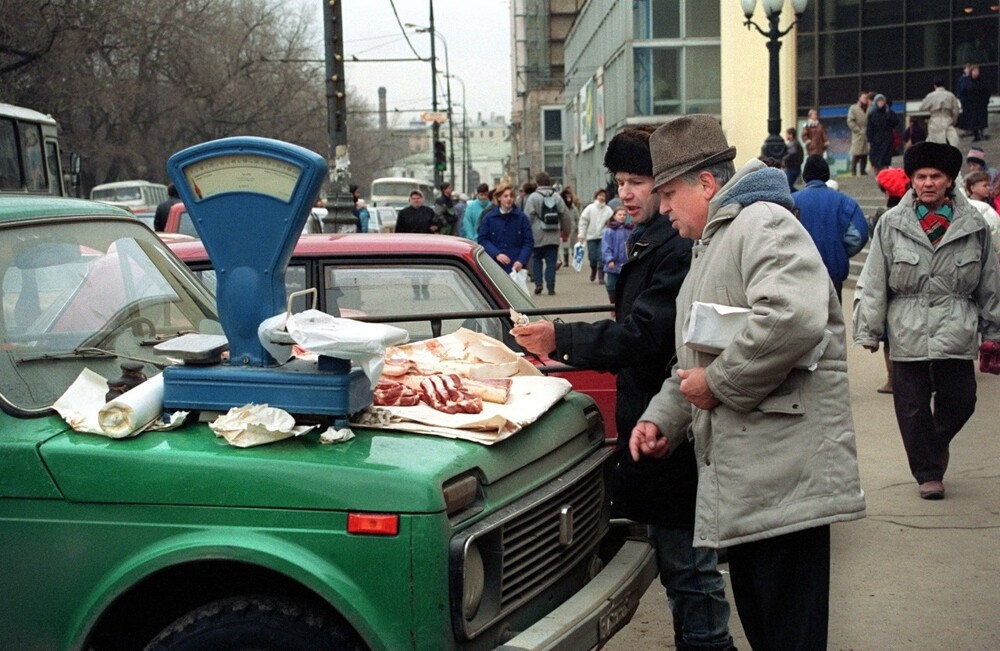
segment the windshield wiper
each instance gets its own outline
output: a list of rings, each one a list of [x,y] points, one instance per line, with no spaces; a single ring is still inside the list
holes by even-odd
[[[104,350],[93,348],[83,348],[70,351],[58,352],[42,353],[35,355],[21,357],[14,360],[17,364],[41,361],[56,360],[89,359],[105,359],[118,357],[116,355]]]

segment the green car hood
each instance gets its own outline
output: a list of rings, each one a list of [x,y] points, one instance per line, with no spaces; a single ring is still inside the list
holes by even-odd
[[[475,469],[487,485],[549,457],[551,467],[540,472],[553,475],[593,451],[602,440],[586,433],[590,424],[583,410],[593,405],[588,397],[572,392],[539,420],[511,437],[491,446],[433,436],[354,427],[355,438],[343,444],[321,445],[317,433],[252,448],[235,448],[217,436],[204,424],[189,425],[172,432],[146,432],[134,438],[114,440],[66,431],[48,438],[39,447],[41,459],[62,495],[72,502],[123,503],[404,512],[438,512],[444,509],[441,487],[450,478]]]

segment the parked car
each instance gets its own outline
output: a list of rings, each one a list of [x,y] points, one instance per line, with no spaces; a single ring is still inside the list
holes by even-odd
[[[353,425],[353,440],[322,446],[318,431],[255,448],[232,447],[208,427],[208,412],[173,431],[151,431],[117,440],[75,431],[53,406],[85,370],[113,379],[126,359],[139,363],[151,380],[173,361],[152,346],[188,332],[219,333],[230,317],[216,313],[214,297],[155,234],[122,209],[82,200],[27,196],[0,198],[0,548],[0,649],[149,650],[315,649],[362,650],[596,649],[628,622],[657,572],[651,543],[611,523],[607,484],[614,458],[604,443],[601,415],[590,397],[572,391],[520,432],[491,446],[451,438]],[[415,273],[364,264],[380,235],[352,235],[340,239],[359,248],[340,264],[298,265],[289,275],[318,273],[343,284],[323,287],[325,306],[357,304],[361,310],[428,309],[465,295],[497,305],[510,290],[488,265],[447,255],[459,238],[401,239],[394,255],[415,266]],[[266,378],[267,369],[214,362],[229,391]],[[397,301],[414,280],[427,283],[430,298],[416,302]],[[472,327],[501,335],[506,323],[486,321]],[[478,286],[478,293],[464,294],[444,282]],[[382,280],[383,298],[368,293],[369,286]],[[96,410],[104,395],[82,405]]]
[[[167,221],[163,231],[165,233],[179,233],[198,238],[198,233],[184,203],[177,203],[170,207]]]
[[[92,200],[99,201],[126,208],[132,211],[136,215],[153,212],[159,204],[168,198],[168,189],[166,185],[142,180],[128,180],[101,184],[94,187],[89,195]]]
[[[370,217],[369,232],[378,232],[389,233],[394,232],[397,218],[397,209],[390,206],[368,206]]]
[[[393,323],[409,331],[411,340],[420,340],[451,333],[463,326],[501,341],[514,350],[524,353],[537,366],[552,370],[551,374],[568,379],[576,390],[591,396],[600,408],[608,438],[617,436],[614,414],[616,399],[615,377],[612,373],[573,369],[547,357],[538,357],[521,349],[510,334],[513,324],[508,310],[526,311],[537,310],[531,300],[479,245],[464,238],[409,234],[376,235],[342,234],[302,235],[295,248],[285,278],[287,294],[314,286],[318,291],[318,309],[337,316],[386,317],[392,315],[407,315],[406,321]],[[171,243],[172,249],[213,292],[216,274],[201,241]],[[302,296],[292,305],[295,312],[309,307],[308,298]],[[469,314],[486,310],[501,310],[502,314],[485,318]]]

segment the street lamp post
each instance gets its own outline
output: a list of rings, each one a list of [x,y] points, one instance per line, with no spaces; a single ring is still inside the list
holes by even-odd
[[[417,33],[431,32],[431,55],[432,77],[437,74],[435,63],[434,44],[434,37],[440,38],[444,47],[445,57],[445,70],[447,106],[447,117],[449,125],[449,141],[448,146],[450,159],[449,164],[450,183],[453,187],[455,180],[454,169],[454,143],[452,98],[450,88],[450,80],[451,76],[447,42],[443,35],[431,27],[424,27],[405,22],[404,27],[412,28]],[[437,111],[436,81],[432,81],[433,110]],[[436,121],[433,128],[434,132],[433,141],[437,141],[439,137],[439,125]],[[435,169],[435,183],[439,188],[442,180],[440,172]]]
[[[463,119],[461,135],[461,139],[463,144],[462,155],[463,166],[461,180],[462,178],[462,185],[460,192],[469,192],[467,180],[467,175],[469,162],[468,157],[469,153],[468,148],[467,114],[466,91],[464,82],[459,76],[452,74],[447,74],[448,78],[453,78],[461,84],[462,90],[462,101]]]
[[[780,39],[789,33],[807,6],[809,0],[792,0],[792,6],[796,19],[784,30],[779,30],[778,23],[785,0],[760,0],[769,25],[767,32],[752,20],[757,0],[740,0],[741,7],[746,17],[745,25],[748,30],[753,27],[768,39],[767,47],[769,51],[769,105],[767,126],[768,134],[761,148],[761,154],[780,160],[784,157],[786,147],[780,132],[781,127],[779,75],[779,60],[778,56],[781,45]]]

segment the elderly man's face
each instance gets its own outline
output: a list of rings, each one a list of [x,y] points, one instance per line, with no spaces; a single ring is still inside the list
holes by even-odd
[[[935,168],[919,168],[913,174],[911,182],[918,200],[928,208],[937,209],[945,202],[947,191],[953,181],[943,172]]]
[[[421,195],[417,194],[410,195],[410,201],[413,207],[421,207],[423,199]]]
[[[660,186],[656,190],[659,197],[659,212],[668,215],[673,227],[683,237],[694,240],[701,238],[707,221],[709,204],[711,193],[702,180],[690,185],[682,176]]]

